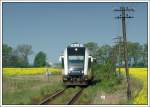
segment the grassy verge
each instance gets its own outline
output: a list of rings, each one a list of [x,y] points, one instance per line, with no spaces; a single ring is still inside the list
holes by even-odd
[[[3,80],[3,104],[9,105],[10,104],[38,104],[41,99],[45,96],[49,94],[50,94],[58,89],[59,86],[59,89],[63,87],[61,82],[61,78],[60,75],[57,75],[46,77],[43,75],[35,75],[33,76],[26,76],[22,77],[16,76],[11,77],[9,76],[5,77],[4,75]]]
[[[115,72],[109,70],[107,66],[105,65],[95,65],[93,68],[94,76],[95,78],[92,84],[85,89],[82,94],[82,95],[78,101],[77,104],[106,104],[104,103],[108,104],[111,104],[111,102],[109,103],[108,100],[104,100],[108,102],[102,102],[101,96],[105,96],[105,97],[117,91],[119,87],[124,87],[120,84],[122,84],[122,78],[116,78],[115,73]],[[119,102],[115,103],[118,104],[118,103]]]
[[[131,103],[134,104],[148,104],[148,90],[147,83],[148,79],[147,81],[147,75],[148,71],[147,68],[131,68],[130,67],[129,72],[131,76],[131,78],[132,78],[139,84],[141,84],[140,88],[134,87],[132,87],[138,89],[134,91],[133,90],[133,95],[134,95],[132,100]],[[124,70],[122,67],[121,72],[124,72]]]
[[[143,83],[133,76],[131,76],[131,86],[132,96],[132,100],[128,101],[127,98],[127,93],[126,95],[127,88],[126,79],[124,75],[122,75],[119,77],[116,76],[116,73],[108,71],[106,67],[103,65],[99,65],[94,68],[95,79],[95,83],[94,81],[93,84],[89,86],[83,91],[82,95],[76,104],[134,104],[133,101],[138,95],[139,97],[139,92],[140,92],[143,86]]]
[[[92,85],[87,87],[83,92],[82,95],[78,101],[77,104],[120,104],[124,103],[124,104],[126,103],[126,99],[124,95],[124,93],[125,85],[123,85],[116,80],[117,81],[113,80],[109,82],[107,81],[101,81],[101,82],[99,81],[96,83]],[[104,99],[100,97],[105,97],[105,99]]]

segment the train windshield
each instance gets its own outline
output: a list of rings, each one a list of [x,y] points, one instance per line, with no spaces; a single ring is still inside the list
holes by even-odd
[[[83,48],[79,47],[81,48],[68,48],[68,62],[69,70],[72,71],[82,71],[84,67],[84,62],[85,48],[81,47]]]

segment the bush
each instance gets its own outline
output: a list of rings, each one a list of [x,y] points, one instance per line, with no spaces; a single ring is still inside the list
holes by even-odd
[[[100,80],[99,86],[103,89],[107,91],[112,91],[112,87],[116,86],[117,85],[121,84],[121,82],[122,78],[118,78],[115,74],[116,71],[113,71],[111,67],[110,69],[110,65],[112,64],[108,64],[108,63],[104,65],[102,64],[97,64],[93,65],[92,69],[93,71],[94,76],[94,80],[99,81]]]

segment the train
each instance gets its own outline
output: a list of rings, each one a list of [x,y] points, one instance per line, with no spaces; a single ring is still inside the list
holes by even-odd
[[[83,44],[77,43],[72,43],[71,45],[67,46],[62,53],[63,54],[59,57],[59,61],[61,61],[62,65],[62,79],[65,86],[85,86],[89,85],[89,84],[93,79],[93,73],[91,69],[91,67],[95,58],[93,58],[90,54],[90,53],[89,49],[84,46]]]

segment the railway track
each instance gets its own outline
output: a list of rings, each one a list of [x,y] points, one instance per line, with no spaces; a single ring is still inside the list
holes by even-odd
[[[66,104],[66,105],[70,105],[75,103],[76,101],[80,96],[84,88],[80,88],[80,90],[74,94],[74,95]]]
[[[63,94],[63,93],[66,89],[65,87],[64,89],[58,90],[50,96],[46,98],[39,103],[39,105],[46,105],[47,104],[56,97],[62,94]]]
[[[50,104],[51,101],[60,96],[63,95],[63,94],[67,88],[63,88],[65,89],[58,90],[51,95],[40,102],[39,105],[45,105]],[[74,94],[73,95],[68,101],[65,101],[67,102],[63,104],[67,105],[70,105],[75,103],[80,96],[84,88],[81,88]]]

